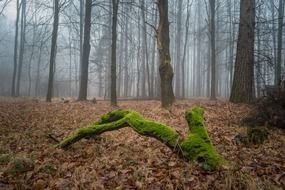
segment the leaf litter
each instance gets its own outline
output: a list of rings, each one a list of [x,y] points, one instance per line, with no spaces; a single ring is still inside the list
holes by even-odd
[[[84,126],[97,119],[103,114],[114,109],[105,101],[99,101],[95,104],[91,102],[78,102],[74,100],[66,101],[57,100],[52,103],[47,103],[42,100],[36,101],[26,98],[13,99],[9,98],[0,98],[0,189],[128,189],[280,189],[285,188],[285,132],[279,129],[271,128],[269,132],[269,138],[263,145],[247,145],[236,143],[235,138],[238,134],[245,133],[246,129],[242,121],[252,111],[252,106],[232,104],[226,101],[220,100],[216,102],[211,102],[205,99],[196,99],[177,101],[174,106],[168,109],[161,109],[159,101],[123,101],[118,103],[121,108],[135,109],[147,118],[164,123],[174,128],[182,135],[186,135],[188,130],[184,115],[185,110],[195,105],[202,106],[205,110],[205,122],[211,138],[218,151],[233,165],[233,169],[222,169],[214,171],[208,171],[201,168],[198,163],[190,163],[178,157],[165,146],[156,140],[138,135],[130,129],[126,128],[104,134],[100,136],[82,140],[65,150],[55,148],[56,140],[61,140],[70,134],[76,129]],[[23,172],[7,172],[13,161],[22,158],[32,160],[33,168],[26,169],[22,167]]]

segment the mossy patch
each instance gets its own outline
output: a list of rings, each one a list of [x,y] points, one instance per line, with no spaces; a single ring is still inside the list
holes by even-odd
[[[31,162],[33,161],[27,158],[14,158],[14,159],[10,161],[7,167],[5,172],[8,173],[16,174],[23,173],[28,171],[33,170],[34,166],[33,162]]]
[[[65,139],[59,143],[58,147],[64,148],[83,138],[93,135],[99,135],[105,132],[119,129],[125,127],[129,127],[141,135],[152,137],[162,142],[174,151],[182,155],[189,160],[195,160],[202,163],[205,169],[212,169],[224,164],[226,164],[226,162],[217,152],[212,144],[205,127],[203,116],[203,108],[195,107],[192,109],[186,111],[185,117],[188,123],[190,132],[186,138],[184,139],[172,128],[166,125],[143,118],[139,113],[131,110],[125,110],[121,109],[113,111],[103,115],[98,121],[92,123],[86,127],[78,129],[75,134]]]
[[[248,127],[247,130],[247,134],[249,141],[250,142],[254,144],[263,144],[266,139],[267,141],[268,137],[268,132],[265,128],[261,127]]]
[[[5,164],[10,163],[8,162],[12,159],[12,155],[8,154],[0,154],[0,164]]]
[[[48,162],[44,163],[44,164],[40,166],[39,171],[42,172],[49,174],[51,174],[55,172],[56,170],[56,168],[54,164],[50,162]]]
[[[202,165],[206,166],[209,168],[214,168],[219,165],[226,164],[226,162],[218,153],[212,143],[207,132],[204,122],[203,115],[204,112],[202,108],[198,107],[195,107],[191,109],[186,111],[185,116],[186,119],[189,127],[190,132],[185,140],[181,142],[181,147],[183,151],[183,155],[190,160],[195,160],[201,163],[203,163]]]

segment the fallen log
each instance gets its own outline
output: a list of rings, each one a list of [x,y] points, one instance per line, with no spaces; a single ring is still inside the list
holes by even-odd
[[[78,129],[74,134],[60,142],[56,147],[65,148],[78,141],[83,138],[101,134],[108,131],[117,130],[128,126],[141,135],[155,138],[156,139],[163,143],[176,153],[182,156],[188,160],[201,162],[206,168],[213,169],[223,165],[226,165],[227,163],[222,156],[218,154],[209,137],[204,123],[203,114],[203,108],[195,107],[186,111],[185,115],[189,128],[189,133],[186,138],[181,137],[174,129],[166,125],[146,119],[136,111],[120,109],[105,114],[97,121],[90,124],[86,127]]]

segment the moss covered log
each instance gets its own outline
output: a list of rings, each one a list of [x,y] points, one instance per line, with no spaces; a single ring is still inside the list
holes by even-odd
[[[129,127],[138,133],[144,136],[152,137],[162,142],[175,152],[187,159],[201,162],[205,166],[209,168],[214,168],[226,164],[226,161],[218,154],[209,137],[204,123],[203,114],[203,108],[195,107],[186,111],[185,115],[189,128],[189,133],[186,138],[181,137],[174,129],[169,127],[166,125],[143,118],[139,113],[131,110],[123,110],[121,109],[113,111],[103,115],[98,121],[90,124],[86,127],[78,129],[73,135],[65,139],[57,145],[58,147],[65,148],[83,138],[90,136],[99,135],[105,132],[115,130],[126,127]]]

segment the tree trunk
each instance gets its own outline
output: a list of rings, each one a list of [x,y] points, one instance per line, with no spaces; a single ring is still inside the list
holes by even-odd
[[[84,31],[83,52],[82,57],[81,71],[80,78],[80,86],[78,99],[79,101],[83,101],[87,99],[88,78],[88,67],[89,63],[90,47],[90,39],[91,21],[92,1],[93,0],[86,0],[85,8],[85,12]]]
[[[182,75],[181,74],[182,86],[182,98],[185,98],[185,71],[186,67],[185,69],[186,52],[188,40],[189,30],[190,14],[190,6],[191,6],[189,2],[187,2],[187,14],[185,26],[186,26],[185,37],[184,45],[183,49],[183,53],[181,65],[181,69]]]
[[[124,55],[124,97],[128,97],[129,90],[128,92],[129,86],[129,78],[128,67],[128,63],[130,60],[129,61],[128,44],[129,40],[128,39],[129,31],[128,33],[129,28],[128,25],[129,27],[128,17],[126,17],[125,22],[125,43],[124,52],[125,50]],[[126,9],[127,11],[130,9]]]
[[[152,30],[153,34],[153,38],[152,36],[150,39],[152,46],[151,52],[152,52],[151,62],[151,66],[150,73],[151,71],[150,78],[150,98],[154,98],[155,90],[154,92],[155,81],[156,76],[155,78],[156,71],[155,73],[155,68],[156,58],[155,60],[156,54],[156,44],[155,37],[155,32],[156,31]],[[154,20],[154,26],[157,27],[157,8],[155,7],[154,6],[152,15],[152,20]],[[155,6],[157,5],[153,5]]]
[[[12,81],[11,96],[15,96],[16,77],[17,69],[17,65],[18,49],[18,24],[19,20],[20,10],[19,0],[17,0],[16,18],[15,25],[15,33],[14,50],[14,63],[13,74]]]
[[[51,50],[50,59],[49,72],[48,89],[46,100],[47,102],[51,102],[51,101],[53,94],[53,86],[54,80],[55,64],[57,47],[57,38],[59,18],[59,2],[56,0],[54,2],[54,18],[52,35]]]
[[[79,24],[79,39],[80,37],[79,44],[80,42],[79,47],[79,51],[80,49],[79,56],[79,81],[81,77],[80,78],[82,64],[83,50],[83,41],[84,19],[84,0],[79,0],[80,6],[79,15],[80,19]]]
[[[157,41],[158,49],[160,56],[160,62],[159,69],[161,81],[161,103],[162,107],[166,107],[170,106],[174,103],[175,99],[172,85],[173,75],[173,69],[171,65],[171,59],[169,49],[170,38],[169,37],[169,31],[168,10],[168,0],[158,0],[159,18],[158,36]]]
[[[216,31],[215,24],[215,7],[216,9],[215,1],[217,0],[209,0],[210,6],[210,27],[210,32],[211,50],[211,86],[210,99],[212,100],[216,100],[216,42],[215,35]]]
[[[43,44],[44,46],[43,41],[40,42],[39,52],[39,56],[37,62],[37,71],[36,76],[35,91],[35,96],[37,97],[39,95],[39,91],[40,77],[40,69],[42,53],[43,46]]]
[[[142,59],[142,81],[141,82],[142,88],[141,87],[142,92],[142,96],[144,99],[147,95],[146,84],[148,87],[148,96],[150,92],[150,76],[148,58],[148,53],[147,34],[145,17],[145,0],[140,0],[140,4],[142,21]]]
[[[277,61],[277,65],[275,67],[275,84],[276,86],[280,85],[281,79],[282,81],[281,74],[282,56],[282,52],[283,36],[283,29],[284,11],[284,0],[279,0],[278,17],[278,37]]]
[[[19,61],[17,77],[16,90],[15,95],[18,96],[20,95],[20,88],[22,69],[23,62],[25,50],[25,42],[26,24],[26,0],[22,0],[22,5],[21,22],[21,31],[20,44]]]
[[[196,96],[200,97],[201,95],[202,85],[201,87],[202,82],[201,73],[201,68],[203,63],[201,61],[201,45],[202,35],[201,24],[202,20],[201,9],[201,5],[202,7],[201,1],[198,1],[197,10],[197,17],[198,15],[197,22],[197,61],[196,66],[197,64],[197,70],[195,71],[196,75],[196,82],[195,86]]]
[[[253,101],[253,87],[254,65],[254,36],[255,14],[255,0],[241,0],[240,5],[240,16],[239,33],[237,45],[237,53],[235,67],[233,83],[230,99],[231,102],[240,103],[247,103]]]
[[[136,98],[138,99],[140,95],[140,79],[141,75],[140,72],[141,74],[140,69],[140,61],[141,45],[140,47],[141,43],[141,34],[140,25],[141,19],[140,21],[140,16],[138,16],[138,23],[137,21],[138,27],[138,42],[137,57],[137,62],[136,66],[137,72],[137,81],[136,88],[137,86],[136,91]]]
[[[181,71],[182,73],[181,66],[181,45],[182,27],[182,8],[183,0],[179,0],[178,2],[177,0],[178,6],[177,18],[177,22],[176,43],[176,59],[175,80],[175,93],[176,97],[181,97]]]
[[[112,0],[113,9],[112,22],[112,43],[111,62],[111,105],[113,106],[117,106],[117,102],[116,85],[116,61],[117,37],[117,18],[118,10],[119,0]]]
[[[272,47],[273,45],[272,49],[273,59],[273,63],[276,69],[277,64],[277,54],[276,37],[276,28],[275,24],[276,25],[275,21],[276,21],[275,15],[275,11],[276,7],[275,4],[275,0],[270,0],[271,17],[272,23],[271,22],[272,28],[271,27],[272,33],[271,31],[272,39]],[[275,71],[275,76],[276,74],[276,70]],[[267,68],[268,70],[268,67]]]

